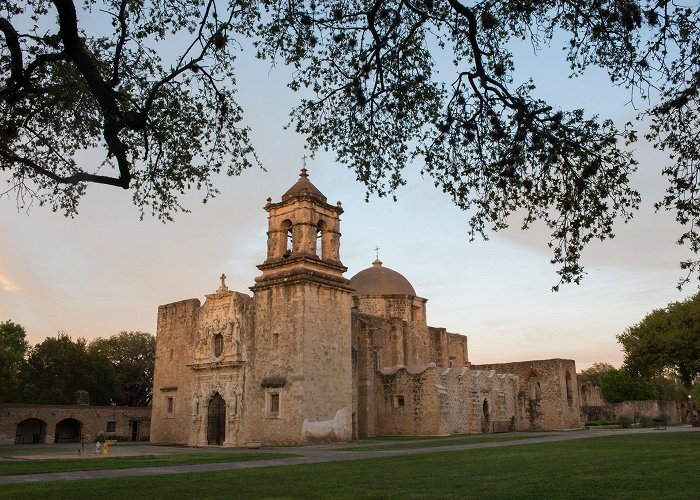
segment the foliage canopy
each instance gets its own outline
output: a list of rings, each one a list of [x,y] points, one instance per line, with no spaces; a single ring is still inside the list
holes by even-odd
[[[0,325],[0,402],[21,402],[55,404],[74,404],[77,391],[84,390],[89,393],[91,405],[111,405],[148,406],[151,400],[155,351],[155,337],[145,332],[122,332],[107,338],[99,338],[89,343],[83,338],[73,339],[63,333],[45,339],[31,348],[26,341],[24,327],[5,320]]]
[[[0,110],[4,116],[0,138],[0,163],[20,204],[34,200],[73,215],[88,183],[102,183],[132,190],[135,204],[167,219],[179,208],[178,196],[191,186],[206,190],[205,200],[216,193],[210,176],[224,168],[235,176],[255,161],[247,129],[241,125],[242,110],[235,100],[234,49],[242,38],[253,40],[259,57],[293,66],[292,90],[306,90],[291,115],[296,130],[306,136],[310,150],[333,149],[339,161],[353,168],[369,194],[390,195],[404,183],[403,171],[414,163],[463,210],[469,210],[471,236],[507,227],[511,215],[523,216],[522,228],[542,220],[551,230],[552,260],[559,268],[560,283],[581,281],[580,253],[588,241],[612,237],[614,220],[629,220],[639,203],[639,194],[628,184],[636,163],[625,147],[638,138],[630,124],[620,128],[609,120],[587,116],[582,109],[564,110],[534,96],[535,82],[516,82],[513,75],[517,63],[509,47],[521,40],[537,49],[562,35],[568,40],[563,50],[575,77],[591,65],[606,69],[613,84],[629,88],[651,126],[646,138],[672,156],[664,171],[671,183],[659,207],[675,210],[677,219],[689,229],[678,239],[696,253],[700,248],[697,169],[700,153],[697,137],[700,78],[700,6],[669,1],[607,0],[482,1],[438,0],[248,0],[172,2],[145,0],[88,0],[79,11],[72,0],[4,1],[0,10],[0,26],[5,42],[0,48]],[[436,72],[438,53],[443,51],[454,59],[454,74],[445,81]],[[91,32],[87,20],[103,12],[111,17],[111,29]],[[103,160],[93,165],[81,156],[87,150],[103,150]],[[183,46],[173,60],[163,60],[164,47]],[[690,272],[700,271],[697,261],[683,263]]]
[[[155,359],[155,336],[145,332],[128,332],[124,331],[110,337],[96,339],[89,344],[89,351],[106,356],[111,362],[114,368],[117,382],[120,392],[113,400],[116,404],[131,406],[149,406],[152,397],[153,374]]]
[[[700,374],[700,293],[684,301],[671,303],[666,308],[652,311],[639,323],[630,327],[616,338],[624,350],[624,366],[630,373],[649,378],[669,370],[674,372],[686,388],[690,389]]]
[[[658,398],[658,394],[656,388],[649,382],[637,376],[633,376],[627,371],[623,369],[613,369],[602,374],[601,379],[601,387],[603,396],[607,402],[614,403],[629,400],[653,400]]]
[[[24,356],[28,347],[26,340],[26,332],[24,327],[9,320],[0,323],[0,402],[10,402],[16,400],[21,389],[20,378],[20,374],[24,367]]]

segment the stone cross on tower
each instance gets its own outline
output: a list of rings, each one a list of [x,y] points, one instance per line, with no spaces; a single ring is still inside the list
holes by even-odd
[[[217,292],[221,293],[226,292],[229,290],[225,283],[226,276],[223,272],[221,276],[220,275],[221,284],[217,291]]]

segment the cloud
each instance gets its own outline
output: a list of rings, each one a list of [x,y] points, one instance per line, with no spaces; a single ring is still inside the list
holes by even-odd
[[[2,274],[0,274],[0,286],[3,290],[7,292],[14,293],[21,291],[21,289],[14,284],[11,280]]]

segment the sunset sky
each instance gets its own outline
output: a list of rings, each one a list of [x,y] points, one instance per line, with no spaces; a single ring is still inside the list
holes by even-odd
[[[615,337],[652,310],[695,293],[695,282],[680,292],[674,287],[682,274],[677,263],[690,255],[674,243],[681,232],[670,213],[654,213],[653,203],[661,198],[666,184],[660,172],[666,158],[643,142],[635,147],[640,170],[632,181],[644,198],[642,209],[631,223],[618,226],[615,240],[592,244],[582,255],[588,274],[580,286],[566,285],[556,294],[549,290],[557,281],[556,268],[549,263],[548,234],[541,226],[523,233],[515,219],[511,230],[490,235],[490,241],[468,242],[466,213],[461,212],[427,179],[419,177],[420,164],[406,174],[409,184],[397,193],[398,201],[373,198],[364,203],[364,189],[350,169],[336,163],[331,153],[307,161],[311,181],[328,197],[329,204],[341,201],[345,210],[341,224],[341,259],[348,268],[346,278],[371,265],[377,245],[383,264],[403,274],[427,301],[428,324],[469,336],[469,358],[474,364],[558,357],[575,359],[579,370],[599,360],[619,365],[623,358]],[[157,305],[212,293],[219,285],[219,274],[226,273],[228,288],[248,293],[266,252],[266,212],[262,209],[268,196],[275,201],[296,181],[304,157],[303,138],[282,128],[296,97],[284,87],[288,70],[244,57],[240,62],[239,95],[258,155],[267,171],[253,169],[233,178],[219,177],[220,196],[203,206],[200,193],[192,192],[183,201],[191,213],[177,215],[175,222],[163,224],[147,215],[142,222],[128,192],[116,188],[89,186],[78,216],[71,220],[40,206],[18,212],[13,196],[0,198],[0,320],[15,320],[26,328],[32,345],[59,332],[89,339],[134,329],[155,333]],[[620,125],[635,116],[627,90],[611,87],[604,73],[592,72],[571,81],[561,53],[555,47],[536,59],[522,47],[517,78],[534,77],[540,96],[565,109],[581,108],[613,118]]]

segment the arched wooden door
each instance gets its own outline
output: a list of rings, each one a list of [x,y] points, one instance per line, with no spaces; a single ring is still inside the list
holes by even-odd
[[[208,411],[207,436],[207,441],[209,445],[222,445],[225,439],[226,405],[224,400],[217,392],[209,402]]]

